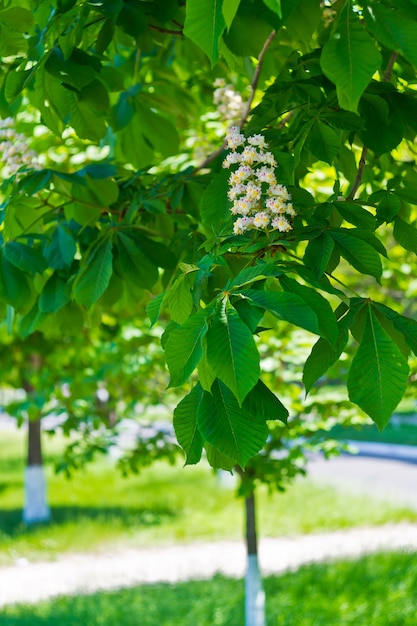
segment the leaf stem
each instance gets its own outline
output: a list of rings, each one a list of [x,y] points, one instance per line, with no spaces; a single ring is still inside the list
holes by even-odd
[[[258,61],[251,84],[251,93],[249,98],[246,104],[245,110],[240,121],[240,127],[244,126],[250,113],[254,97],[257,89],[265,55],[269,47],[274,39],[277,31],[273,30],[265,41],[261,51],[260,52],[258,57]]]
[[[253,101],[259,81],[261,71],[265,55],[269,47],[276,35],[276,31],[274,29],[267,38],[258,56],[258,61],[251,84],[251,93],[248,101],[246,105],[245,110],[239,123],[240,128],[244,126],[250,113]],[[194,169],[194,173],[206,167],[222,153],[226,147],[226,143],[224,143],[212,153],[199,165]]]
[[[358,189],[362,181],[362,179],[366,162],[367,152],[368,154],[368,149],[365,145],[363,147],[361,155],[359,162],[358,169],[352,188],[347,197],[347,200],[353,200]]]

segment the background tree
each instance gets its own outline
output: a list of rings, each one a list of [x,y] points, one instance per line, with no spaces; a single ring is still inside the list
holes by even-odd
[[[285,385],[266,384],[260,355],[263,335],[272,325],[279,336],[291,324],[319,337],[302,367],[306,392],[348,352],[353,354],[344,377],[349,398],[383,428],[408,387],[410,373],[408,359],[417,346],[417,322],[402,309],[399,298],[385,301],[385,294],[392,295],[390,279],[400,259],[416,252],[415,189],[417,10],[413,0],[380,0],[321,2],[317,0],[207,0],[101,1],[25,1],[1,4],[1,111],[47,142],[53,133],[53,151],[35,167],[21,166],[3,183],[2,243],[0,265],[0,300],[15,311],[15,330],[23,336],[64,324],[97,326],[105,314],[147,303],[147,314],[154,325],[159,318],[165,329],[162,340],[172,385],[186,393],[175,410],[174,426],[188,463],[198,463],[204,450],[212,464],[245,468],[268,439],[270,421],[286,419]],[[218,117],[211,121],[213,85],[224,90],[223,80],[244,94],[234,110],[241,116],[226,145]],[[212,154],[202,160],[195,157],[203,127],[214,145]],[[73,153],[70,166],[59,164],[60,148],[70,143]],[[310,182],[324,169],[332,184],[317,190]],[[6,144],[10,122],[2,122]]]

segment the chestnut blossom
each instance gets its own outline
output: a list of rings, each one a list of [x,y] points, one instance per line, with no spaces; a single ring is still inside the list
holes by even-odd
[[[38,155],[35,151],[30,149],[27,138],[24,134],[17,132],[15,128],[15,120],[11,117],[0,120],[0,161],[4,166],[4,175],[9,176],[15,174],[24,166],[28,166],[34,169],[40,169],[40,165],[38,161]]]
[[[277,166],[275,158],[271,152],[267,151],[268,146],[263,135],[259,134],[252,135],[246,139],[237,126],[231,126],[226,138],[226,144],[230,151],[224,160],[223,167],[230,170],[228,198],[233,204],[230,210],[235,219],[233,231],[235,235],[240,235],[251,229],[271,231],[287,232],[292,229],[291,220],[296,214],[287,188],[277,182],[275,170]]]

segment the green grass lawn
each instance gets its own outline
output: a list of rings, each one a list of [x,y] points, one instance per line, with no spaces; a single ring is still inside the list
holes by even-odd
[[[296,572],[265,578],[265,586],[267,601],[267,626],[415,626],[417,610],[417,559],[415,554],[395,553],[368,556],[356,560],[304,566]],[[185,583],[148,585],[112,592],[102,592],[87,596],[65,597],[35,605],[18,605],[0,610],[0,623],[4,626],[227,626],[243,626],[244,582],[217,576],[209,581],[194,581]]]
[[[383,431],[379,431],[376,425],[365,425],[358,427],[354,427],[344,428],[340,426],[335,426],[329,433],[329,437],[333,437],[340,440],[349,440],[369,442],[386,443],[417,446],[417,424],[410,421],[405,417],[402,417],[400,421],[392,421],[387,424]]]
[[[55,475],[52,464],[48,465],[48,490],[53,519],[51,523],[29,529],[20,521],[23,498],[23,446],[22,433],[1,433],[0,446],[0,565],[10,564],[20,557],[31,560],[52,559],[65,552],[101,550],[123,546],[138,547],[155,544],[166,544],[199,540],[241,539],[243,534],[243,503],[235,497],[233,489],[221,487],[215,474],[207,467],[173,467],[160,463],[144,471],[138,476],[122,477],[110,459],[102,457],[69,480],[64,475]],[[417,512],[362,497],[344,494],[326,486],[316,486],[305,479],[301,479],[284,494],[269,494],[261,489],[258,498],[259,531],[262,536],[287,535],[339,529],[346,527],[404,521],[417,521]],[[58,454],[59,444],[46,438],[46,455],[50,462]]]

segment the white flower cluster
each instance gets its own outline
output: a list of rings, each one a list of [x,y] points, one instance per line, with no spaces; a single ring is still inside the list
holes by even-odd
[[[41,167],[38,161],[38,155],[35,151],[30,149],[27,139],[25,135],[16,131],[14,119],[10,117],[0,120],[0,161],[4,164],[5,168],[4,174],[9,176],[16,173],[22,166],[29,166],[34,169],[38,169]]]
[[[234,89],[233,85],[226,83],[225,79],[221,78],[217,78],[214,83],[213,101],[221,118],[230,122],[236,122],[242,118],[247,104],[243,101],[241,94]]]
[[[291,196],[285,186],[277,183],[275,172],[277,163],[272,153],[267,151],[268,146],[263,135],[259,134],[251,136],[246,139],[237,126],[232,126],[226,137],[227,147],[231,150],[223,162],[223,168],[233,168],[229,178],[229,185],[228,198],[233,204],[231,211],[234,216],[238,216],[234,223],[234,234],[242,234],[249,229],[272,230],[277,230],[281,232],[287,232],[292,229],[290,221],[296,214],[291,201]]]

